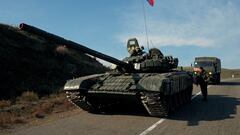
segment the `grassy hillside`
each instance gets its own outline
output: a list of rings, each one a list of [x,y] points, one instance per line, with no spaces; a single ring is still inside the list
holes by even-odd
[[[231,78],[232,76],[233,74],[235,78],[240,78],[240,69],[228,69],[222,68],[221,73],[221,78]],[[191,67],[183,67],[183,70],[189,71],[193,71],[193,68]],[[178,70],[181,70],[181,67],[178,67]]]
[[[240,78],[240,69],[222,69],[221,77],[224,78],[231,78],[232,76],[233,74],[235,78]]]
[[[72,50],[64,45],[55,44],[40,37],[21,31],[17,28],[8,25],[0,24],[0,85],[0,98],[10,98],[20,94],[24,91],[34,91],[40,94],[48,94],[59,90],[64,84],[66,80],[84,75],[99,73],[106,71],[106,67],[94,59],[82,53],[75,50]]]

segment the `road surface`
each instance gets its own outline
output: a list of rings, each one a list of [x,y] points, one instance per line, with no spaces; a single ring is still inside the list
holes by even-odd
[[[181,135],[205,135],[209,134],[214,135],[240,135],[240,79],[228,79],[221,83],[221,85],[209,85],[209,94],[207,102],[201,102],[201,95],[195,96],[192,100],[192,102],[180,108],[171,116],[167,118],[162,118],[150,117],[141,112],[134,112],[130,111],[118,112],[110,114],[92,114],[82,111],[77,115],[55,121],[38,126],[31,127],[14,132],[12,135],[114,135],[146,135],[144,134],[153,135]],[[200,88],[195,87],[194,90],[193,95],[195,95],[199,92]]]

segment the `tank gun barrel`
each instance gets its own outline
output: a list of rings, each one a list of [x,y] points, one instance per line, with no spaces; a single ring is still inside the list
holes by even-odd
[[[80,44],[74,42],[70,40],[65,39],[59,36],[52,34],[40,29],[30,25],[23,23],[22,22],[19,26],[19,29],[39,36],[51,41],[52,42],[59,44],[61,44],[65,45],[70,48],[74,49],[79,50],[84,53],[88,54],[101,59],[117,65],[127,70],[131,69],[131,65],[127,64],[129,63],[124,62],[112,57],[94,50],[91,49]]]

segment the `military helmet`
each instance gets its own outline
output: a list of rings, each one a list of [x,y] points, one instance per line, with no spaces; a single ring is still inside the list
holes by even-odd
[[[163,58],[163,54],[159,49],[155,48],[151,48],[149,51],[150,56],[153,58],[156,58],[154,57],[159,58]]]

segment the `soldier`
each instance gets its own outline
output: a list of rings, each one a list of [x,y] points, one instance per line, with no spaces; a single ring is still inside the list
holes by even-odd
[[[203,67],[200,67],[199,70],[198,75],[197,73],[195,82],[198,86],[199,83],[201,90],[201,92],[203,96],[203,100],[202,98],[203,101],[207,101],[207,92],[208,78],[207,74]]]

